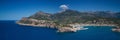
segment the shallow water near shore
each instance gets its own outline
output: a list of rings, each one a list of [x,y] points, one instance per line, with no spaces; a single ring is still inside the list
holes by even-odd
[[[111,27],[106,27],[108,26],[104,27],[101,27],[100,25],[100,27],[86,26],[88,28],[90,29],[85,30],[81,30],[74,33],[69,32],[71,33],[58,33],[57,34],[56,29],[45,28],[41,27],[43,28],[39,27],[26,26],[22,26],[15,23],[15,21],[0,21],[0,40],[120,40],[120,33],[116,32],[113,32],[111,31]]]

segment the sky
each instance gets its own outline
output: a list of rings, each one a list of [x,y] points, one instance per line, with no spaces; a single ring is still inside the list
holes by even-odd
[[[68,7],[70,9],[80,11],[108,11],[119,12],[120,10],[120,0],[0,0],[0,20],[19,20],[23,17],[27,17],[31,15],[37,13],[35,12],[41,11],[53,14],[54,13],[59,12],[61,10],[60,6],[62,5],[66,5],[68,10]]]

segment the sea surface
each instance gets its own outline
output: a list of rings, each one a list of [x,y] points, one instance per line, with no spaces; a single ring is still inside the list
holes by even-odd
[[[58,33],[57,34],[56,29],[44,28],[38,27],[26,26],[22,26],[15,23],[15,21],[0,21],[0,40],[120,40],[120,33],[116,32],[112,32],[111,29],[112,28],[107,26],[105,27],[101,26],[97,27],[89,26],[85,26],[89,28],[88,30],[83,30],[73,33]]]

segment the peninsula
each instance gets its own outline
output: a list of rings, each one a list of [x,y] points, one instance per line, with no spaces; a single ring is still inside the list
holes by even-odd
[[[47,13],[40,11],[36,13],[35,14],[28,17],[23,17],[21,20],[17,21],[18,24],[23,25],[32,26],[39,27],[43,27],[54,28],[58,29],[57,32],[76,32],[78,30],[83,30],[88,29],[83,27],[86,26],[113,26],[112,32],[113,31],[115,31],[120,32],[120,17],[119,19],[120,15],[120,12],[116,12],[116,13],[108,11],[103,11],[89,12],[81,12],[73,10],[68,9],[61,12],[52,14],[51,13]]]

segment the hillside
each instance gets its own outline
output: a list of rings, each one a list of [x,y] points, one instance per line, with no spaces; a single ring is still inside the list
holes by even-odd
[[[28,24],[42,26],[40,25],[45,26],[47,26],[52,28],[67,27],[71,27],[70,24],[77,24],[75,23],[80,24],[82,24],[80,23],[85,24],[101,24],[99,25],[104,24],[112,24],[117,25],[117,28],[120,28],[120,17],[119,19],[120,15],[120,12],[116,12],[115,14],[115,12],[103,11],[89,12],[81,12],[74,10],[66,10],[58,13],[50,14],[52,13],[47,13],[40,11],[28,17],[25,17],[18,21],[18,23],[21,23]]]

